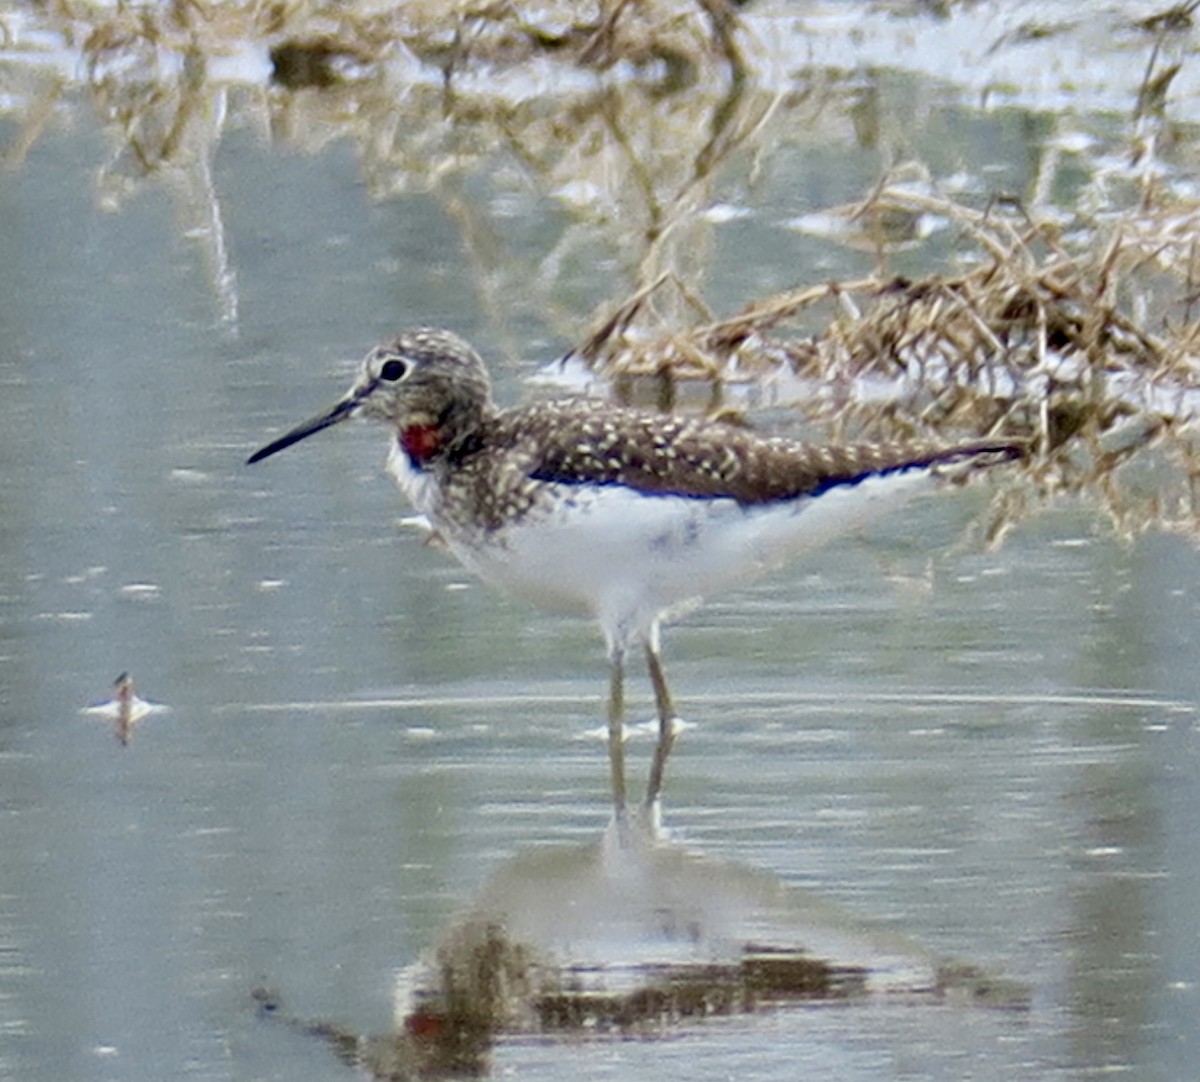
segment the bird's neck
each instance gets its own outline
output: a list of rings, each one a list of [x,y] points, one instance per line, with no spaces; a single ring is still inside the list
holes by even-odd
[[[398,443],[415,467],[423,467],[436,458],[443,445],[443,432],[437,424],[429,423],[417,423],[401,428],[398,433]]]
[[[489,406],[480,407],[457,404],[449,407],[436,416],[427,414],[411,416],[398,428],[397,439],[400,447],[416,469],[427,469],[439,462],[458,464],[481,446],[482,430],[492,411]]]

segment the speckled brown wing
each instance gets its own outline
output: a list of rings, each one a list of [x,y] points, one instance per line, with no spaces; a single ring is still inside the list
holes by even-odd
[[[982,440],[953,445],[925,443],[817,446],[779,438],[766,438],[739,427],[630,410],[598,410],[584,403],[563,402],[530,410],[511,411],[504,419],[530,451],[529,475],[533,480],[571,484],[619,484],[647,493],[697,498],[731,498],[747,506],[821,494],[826,489],[912,468],[963,462],[1013,459],[1022,453],[1021,444],[1003,440]]]

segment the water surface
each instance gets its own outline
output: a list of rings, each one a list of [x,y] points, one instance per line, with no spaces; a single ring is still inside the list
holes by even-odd
[[[268,984],[302,1017],[335,1019],[364,1034],[391,1026],[393,983],[494,868],[527,849],[596,839],[607,815],[601,721],[605,663],[595,629],[496,596],[396,522],[405,509],[382,473],[383,436],[349,425],[251,470],[246,453],[340,393],[350,359],[401,323],[448,323],[498,355],[514,339],[532,365],[570,345],[559,328],[597,303],[597,270],[584,252],[558,285],[553,319],[513,300],[509,319],[497,320],[444,206],[419,193],[373,202],[345,144],[305,156],[234,131],[213,163],[236,281],[235,321],[166,187],[148,186],[113,214],[97,208],[92,173],[109,137],[82,111],[37,141],[20,167],[0,176],[0,961],[0,1076],[25,1079],[351,1078],[321,1042],[258,1017],[250,991]],[[1102,1070],[1181,1079],[1194,1059],[1199,957],[1196,848],[1199,565],[1193,547],[1173,536],[1120,545],[1085,503],[1063,504],[1025,523],[992,553],[963,533],[988,499],[986,486],[922,504],[751,589],[716,599],[667,636],[668,673],[687,721],[668,782],[668,823],[691,848],[763,869],[927,947],[1021,981],[1033,996],[1027,1012],[878,1003],[708,1021],[655,1041],[501,1042],[493,1069],[528,1078],[560,1076],[565,1062],[591,1077],[791,1078],[808,1069],[846,1078],[1081,1078]],[[779,163],[750,220],[725,232],[714,296],[730,305],[793,280],[802,243],[767,228],[846,176],[835,158]],[[145,720],[127,748],[79,710],[125,669],[172,712]],[[533,200],[512,212],[536,249],[549,208]],[[497,363],[501,397],[515,400],[525,370]],[[975,117],[963,141],[990,145],[995,117]],[[649,689],[633,674],[634,716],[650,716]],[[644,776],[650,741],[630,745],[636,777]],[[18,138],[16,123],[0,119],[0,143]],[[503,195],[482,176],[473,199]]]

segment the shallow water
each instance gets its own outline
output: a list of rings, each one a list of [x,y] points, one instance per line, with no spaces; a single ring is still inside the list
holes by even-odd
[[[115,214],[98,211],[90,183],[106,137],[78,110],[70,127],[43,135],[20,168],[0,176],[0,920],[0,1076],[24,1079],[351,1078],[320,1041],[257,1016],[250,991],[269,984],[298,1016],[338,1020],[357,1033],[390,1027],[393,983],[493,869],[530,848],[596,839],[607,817],[603,742],[586,735],[600,723],[605,676],[598,634],[584,623],[531,611],[480,586],[395,520],[406,511],[382,474],[383,436],[350,425],[251,470],[246,453],[339,393],[346,372],[336,364],[404,322],[448,323],[485,344],[497,333],[445,215],[420,194],[377,204],[365,200],[354,155],[340,143],[313,157],[273,149],[242,131],[225,138],[215,165],[238,286],[233,323],[165,188],[148,187]],[[687,721],[668,780],[667,824],[693,849],[760,868],[945,955],[1021,981],[1033,995],[1027,1012],[874,1002],[708,1021],[647,1041],[502,1040],[493,1069],[525,1078],[560,1076],[565,1062],[591,1077],[789,1078],[808,1068],[844,1078],[1080,1078],[1105,1069],[1182,1079],[1195,1059],[1200,908],[1193,824],[1200,818],[1198,560],[1192,546],[1164,536],[1121,547],[1082,505],[1061,506],[1026,523],[995,553],[961,538],[986,499],[986,486],[928,501],[751,589],[716,599],[666,636],[668,674]],[[754,261],[755,293],[792,280],[797,249],[757,244],[762,217],[794,212],[791,185],[780,181],[758,218],[727,235],[730,268]],[[124,748],[105,723],[79,714],[124,668],[171,713],[145,719]],[[568,343],[518,305],[505,327],[543,362]],[[586,258],[557,295],[597,301]],[[633,673],[634,716],[652,712],[648,687]],[[531,205],[520,222],[536,246],[543,207]],[[650,740],[631,743],[636,778],[644,777]],[[516,398],[520,373],[501,367],[501,397]],[[12,143],[17,127],[0,118],[0,142]]]

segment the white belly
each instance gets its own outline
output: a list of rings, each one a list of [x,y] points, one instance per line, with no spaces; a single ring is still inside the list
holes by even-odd
[[[706,594],[748,581],[861,525],[898,505],[930,482],[930,471],[919,469],[867,479],[855,485],[831,489],[817,497],[745,508],[732,500],[645,495],[619,486],[550,485],[546,505],[512,524],[490,532],[458,529],[438,516],[436,493],[427,475],[412,469],[405,455],[397,451],[389,460],[389,470],[418,510],[427,515],[456,557],[475,574],[541,607],[590,613],[599,619],[610,641],[650,636],[663,613],[690,604]]]

